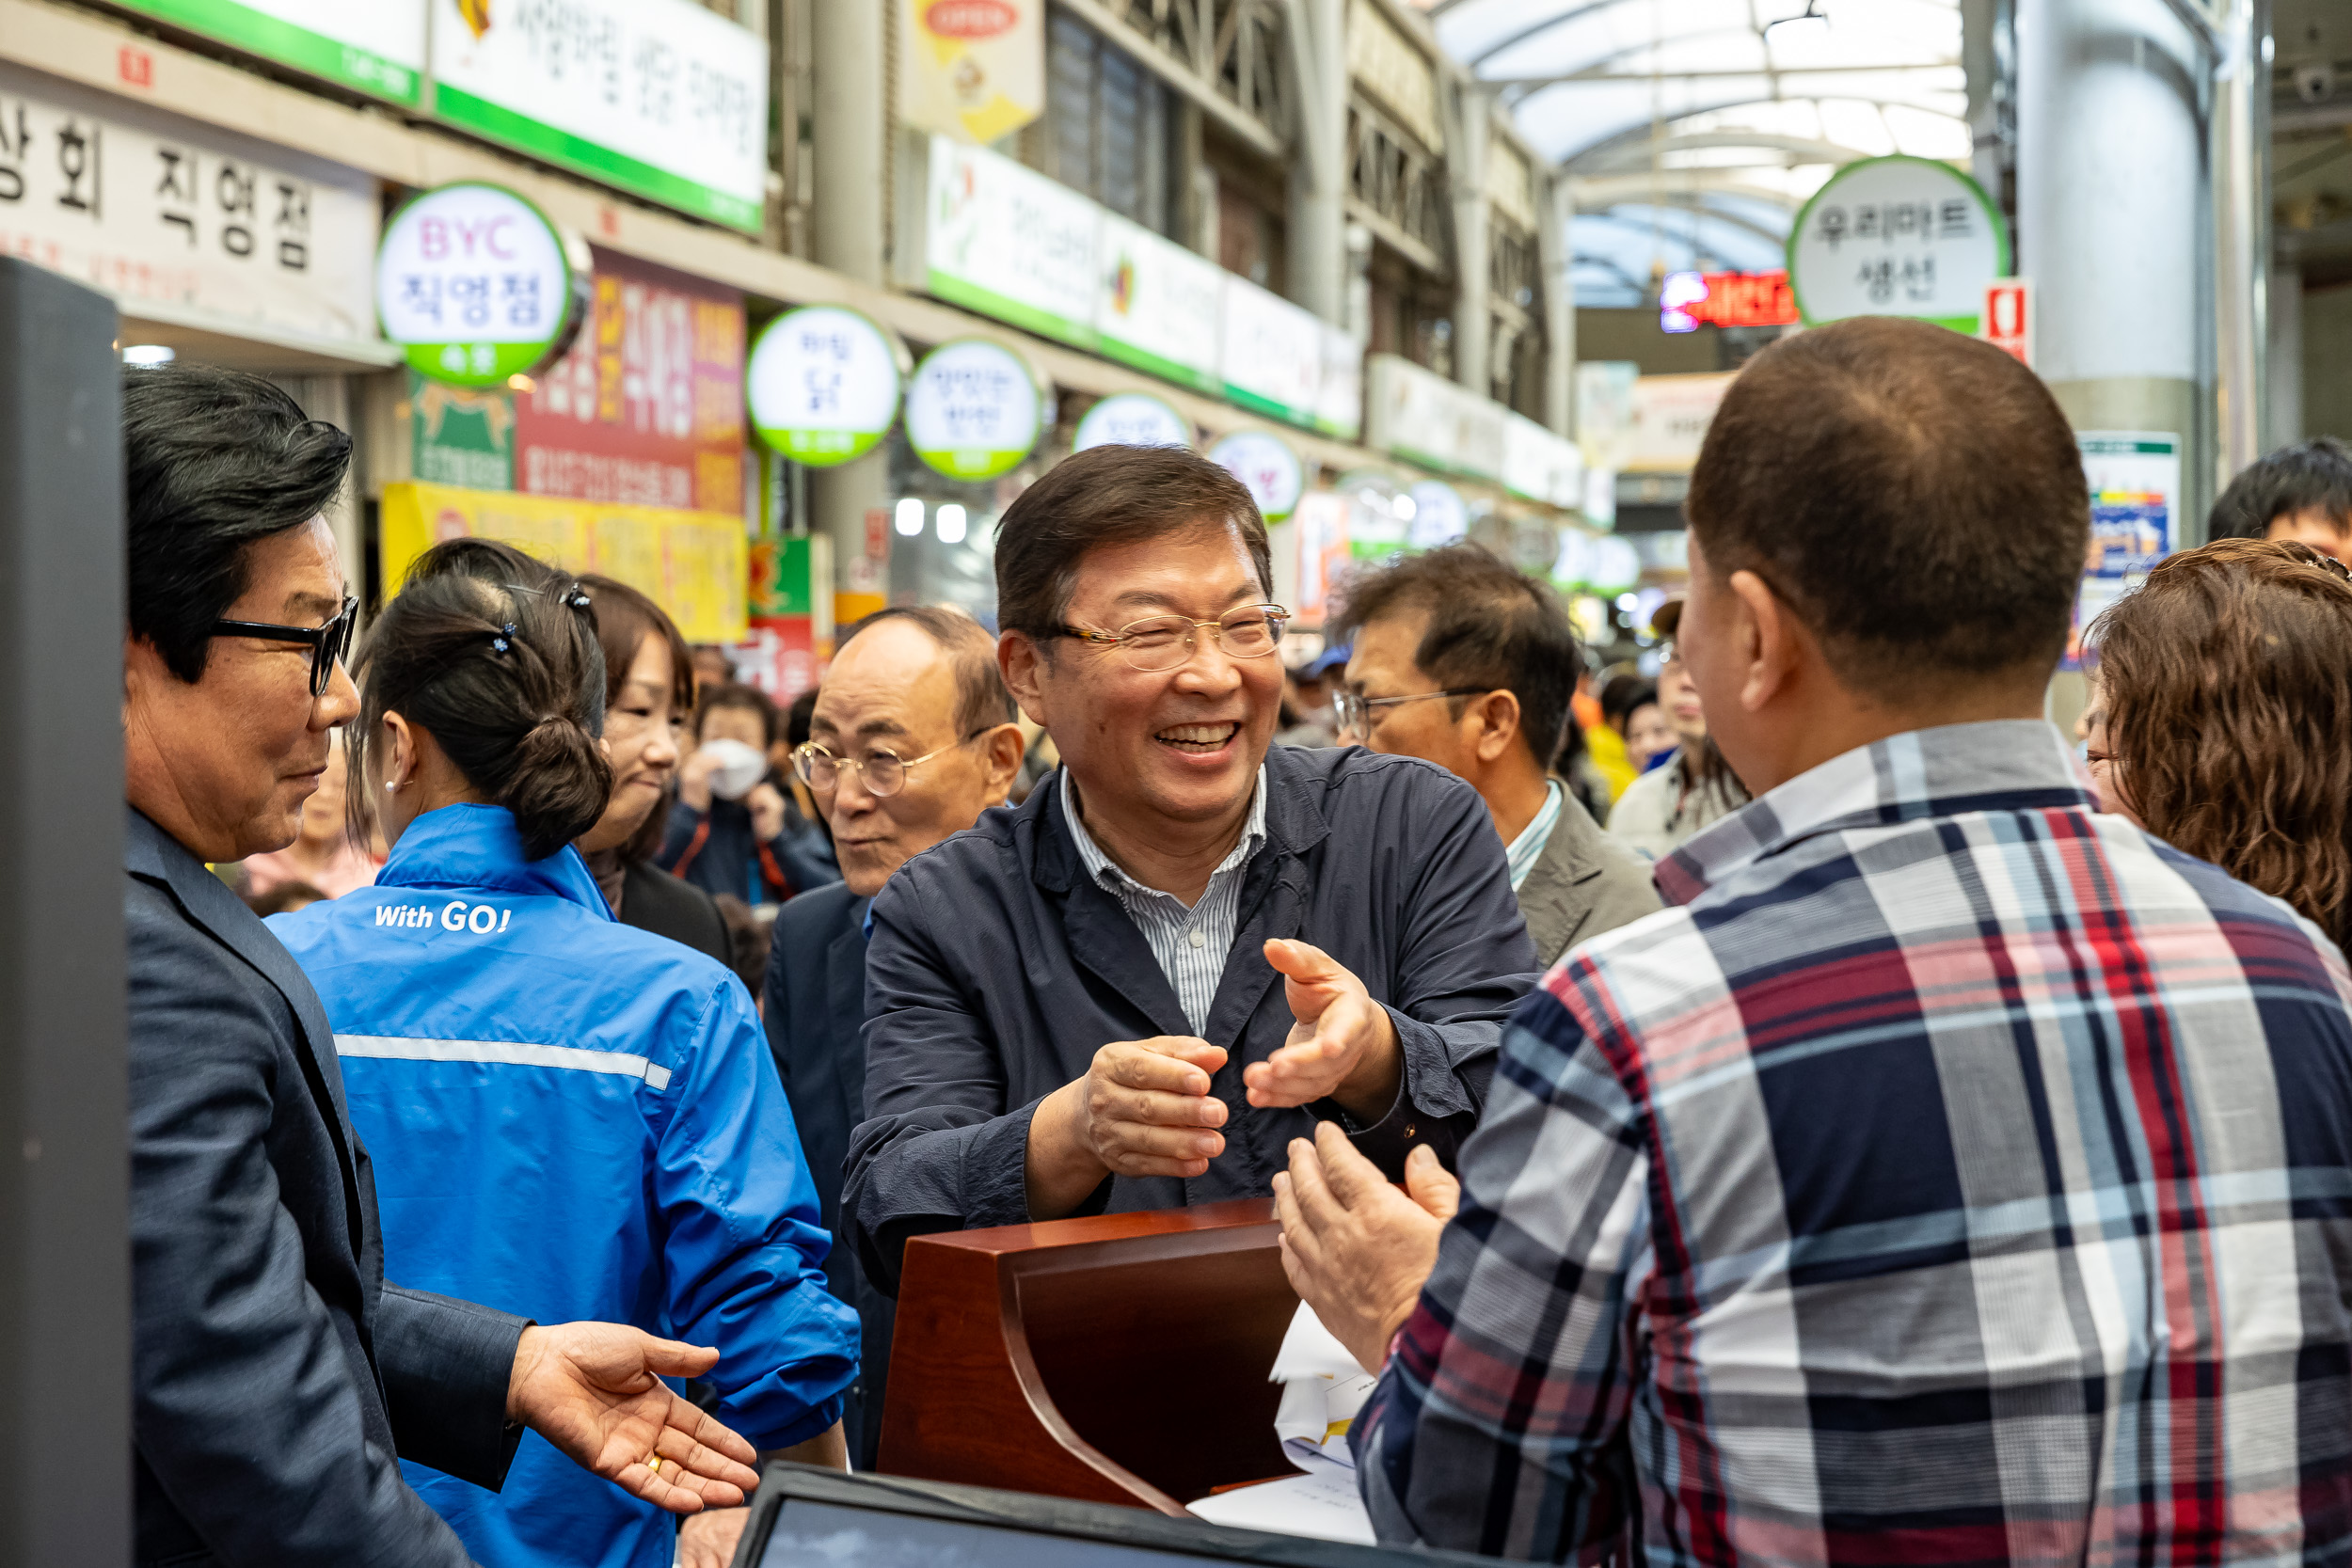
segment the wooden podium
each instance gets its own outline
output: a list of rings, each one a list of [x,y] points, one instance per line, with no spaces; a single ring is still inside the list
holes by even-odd
[[[1281,1270],[1272,1201],[1259,1199],[917,1237],[907,1243],[879,1454],[879,1472],[1134,1506],[1175,1514],[1215,1487],[1290,1473],[1272,1429],[1280,1391],[1267,1377],[1298,1300]]]

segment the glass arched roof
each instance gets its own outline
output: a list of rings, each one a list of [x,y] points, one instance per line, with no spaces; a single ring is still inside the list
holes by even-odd
[[[1441,45],[1496,94],[1535,151],[1568,176],[1577,295],[1581,305],[1639,305],[1663,273],[1692,268],[1776,266],[1793,214],[1840,163],[1895,151],[1964,161],[1971,152],[1958,0],[1422,0]]]

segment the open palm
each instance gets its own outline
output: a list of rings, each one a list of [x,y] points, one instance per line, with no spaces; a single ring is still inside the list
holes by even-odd
[[[660,1378],[695,1376],[716,1364],[717,1351],[655,1338],[632,1327],[597,1322],[527,1328],[518,1349],[509,1400],[510,1412],[580,1465],[668,1512],[690,1515],[707,1507],[738,1507],[757,1481],[755,1449],[744,1439],[672,1391]]]

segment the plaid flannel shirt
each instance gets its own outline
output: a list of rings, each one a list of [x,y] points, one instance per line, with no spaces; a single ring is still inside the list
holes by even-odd
[[[2169,1564],[2352,1560],[2352,985],[2339,951],[2284,906],[2094,810],[2048,725],[2010,721],[1916,731],[1834,758],[1705,832],[1657,869],[1672,908],[1572,951],[1515,1015],[1481,1129],[1463,1150],[1464,1200],[1426,1290],[1354,1433],[1363,1490],[1381,1539],[1561,1561],[1612,1552],[1654,1563]]]

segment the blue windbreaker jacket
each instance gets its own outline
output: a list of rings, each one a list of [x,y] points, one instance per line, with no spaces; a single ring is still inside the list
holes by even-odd
[[[752,1002],[738,977],[705,955],[617,923],[575,850],[527,862],[509,812],[461,804],[424,814],[403,834],[373,887],[270,921],[316,987],[333,1026],[353,1121],[374,1160],[389,1275],[405,1285],[493,1305],[549,1323],[593,1318],[720,1349],[717,1416],[761,1449],[792,1445],[834,1424],[857,1365],[857,1317],[826,1291],[821,1265],[830,1246],[787,1102]],[[405,1476],[488,1568],[585,1564],[605,1568],[666,1568],[674,1554],[675,1522],[527,1435],[499,1495],[410,1464]]]

